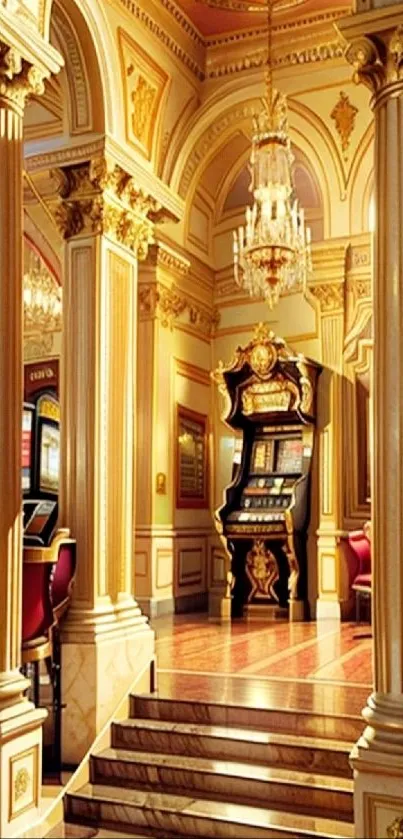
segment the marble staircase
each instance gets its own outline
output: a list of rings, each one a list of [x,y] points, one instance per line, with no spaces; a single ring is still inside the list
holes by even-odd
[[[242,839],[257,837],[299,838],[300,837],[353,837],[353,787],[348,758],[352,743],[358,738],[362,725],[358,717],[274,709],[256,709],[213,703],[162,699],[152,696],[132,696],[130,719],[112,725],[110,747],[91,757],[90,783],[65,797],[65,836],[86,837],[91,827],[91,836],[102,836],[109,830],[115,835],[170,837],[230,837]]]

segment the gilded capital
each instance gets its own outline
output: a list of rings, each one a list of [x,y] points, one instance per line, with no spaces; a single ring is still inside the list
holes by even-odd
[[[59,186],[59,198],[55,211],[55,218],[64,239],[69,239],[79,235],[104,234],[136,253],[138,259],[146,259],[149,245],[153,242],[154,219],[160,209],[155,200],[139,188],[130,174],[104,156],[99,156],[83,164],[61,168],[55,171]]]
[[[374,96],[374,104],[376,104],[378,97],[386,87],[399,85],[403,80],[403,24],[399,24],[397,27],[380,33],[364,35],[352,40],[345,53],[347,59],[354,69],[354,79],[356,83],[363,83],[370,89]]]
[[[22,115],[26,99],[29,95],[36,94],[42,94],[44,90],[44,73],[36,67],[24,60],[20,54],[13,48],[6,44],[0,42],[0,105],[2,104],[13,109]]]

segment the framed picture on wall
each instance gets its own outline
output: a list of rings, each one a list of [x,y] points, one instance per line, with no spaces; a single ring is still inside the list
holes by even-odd
[[[208,421],[207,416],[195,412],[177,403],[176,440],[177,449],[176,460],[176,508],[201,509],[208,507]]]

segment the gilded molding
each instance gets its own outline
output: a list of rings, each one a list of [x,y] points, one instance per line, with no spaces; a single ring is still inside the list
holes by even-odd
[[[328,313],[344,308],[344,282],[319,283],[314,283],[309,285],[309,292],[319,301],[321,312]]]
[[[120,0],[121,4],[138,20],[177,58],[185,65],[198,80],[203,81],[205,77],[204,69],[167,33],[163,27],[159,24],[134,0]],[[189,35],[194,27],[189,27]]]
[[[351,103],[348,95],[341,90],[338,101],[331,111],[330,116],[335,122],[335,127],[340,138],[343,155],[344,159],[347,160],[351,135],[355,126],[355,119],[359,109]]]
[[[0,103],[5,103],[11,108],[18,112],[22,116],[26,100],[30,95],[35,94],[40,95],[44,90],[44,82],[45,72],[36,67],[24,60],[17,50],[0,41]]]
[[[219,322],[219,314],[217,309],[208,309],[197,303],[173,284],[169,288],[159,283],[153,283],[149,284],[141,283],[138,290],[138,308],[140,320],[158,319],[163,327],[172,329],[180,315],[186,314],[188,325],[198,333],[208,337],[212,336]]]
[[[148,264],[157,267],[167,270],[171,273],[175,273],[181,276],[188,276],[190,269],[190,261],[162,242],[158,242],[150,246],[147,260]]]
[[[337,40],[332,42],[284,53],[275,58],[273,62],[274,68],[293,66],[313,63],[340,58],[344,55],[345,48],[341,40]],[[246,70],[248,71],[265,66],[267,59],[267,49],[249,51],[230,61],[214,63],[210,61],[206,73],[206,78],[217,78],[229,75]]]
[[[101,155],[84,164],[57,169],[55,173],[59,181],[59,194],[60,198],[55,210],[55,219],[64,238],[68,239],[82,233],[104,234],[134,251],[139,259],[146,258],[149,244],[153,241],[153,223],[158,220],[161,207],[155,200],[140,189],[133,178],[119,166]]]
[[[221,136],[230,127],[235,124],[239,124],[243,120],[248,119],[252,119],[258,108],[259,104],[259,100],[254,100],[236,108],[230,109],[211,125],[207,128],[193,148],[187,160],[182,173],[178,191],[181,198],[185,198],[194,174],[199,163],[209,151],[215,139]]]
[[[360,37],[352,41],[345,53],[347,59],[354,69],[354,79],[356,83],[363,83],[369,88],[376,98],[387,85],[402,81],[403,77],[403,24],[399,24],[394,30],[379,34]]]

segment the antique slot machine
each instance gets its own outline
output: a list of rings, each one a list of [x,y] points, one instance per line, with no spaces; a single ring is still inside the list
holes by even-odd
[[[24,546],[49,546],[57,526],[60,443],[60,434],[59,430],[60,414],[59,403],[55,394],[46,391],[39,394],[34,404],[24,403],[23,417],[22,470],[23,508]]]
[[[243,437],[241,462],[225,492],[225,503],[216,513],[217,529],[224,540],[232,559],[232,613],[234,617],[245,613],[287,617],[291,620],[303,620],[307,615],[307,556],[306,547],[310,510],[310,475],[315,434],[316,388],[321,366],[296,353],[266,327],[260,323],[251,342],[245,347],[239,347],[231,364],[225,366],[221,363],[213,375],[227,401],[223,419],[232,429],[241,430]]]

